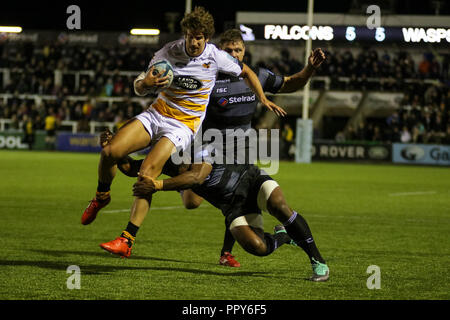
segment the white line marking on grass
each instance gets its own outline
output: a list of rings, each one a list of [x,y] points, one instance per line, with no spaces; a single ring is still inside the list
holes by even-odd
[[[392,193],[388,195],[391,196],[407,196],[422,195],[431,194],[435,194],[438,192],[434,191],[419,191],[417,192],[410,192]]]
[[[184,206],[166,206],[164,207],[151,207],[150,210],[166,210],[177,209],[184,208]],[[102,212],[109,213],[115,213],[124,212],[128,212],[132,209],[128,208],[130,209],[126,209],[110,210],[106,210]]]

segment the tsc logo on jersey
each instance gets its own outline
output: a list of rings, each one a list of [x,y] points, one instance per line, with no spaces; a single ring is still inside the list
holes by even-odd
[[[256,95],[254,94],[250,96],[248,96],[230,97],[229,99],[223,98],[222,98],[218,100],[218,104],[223,107],[224,107],[229,104],[244,103],[250,103],[256,101]]]
[[[191,90],[198,90],[198,89],[202,88],[202,82],[199,80],[193,77],[189,76],[175,76],[173,80],[176,86],[184,89]]]
[[[202,66],[207,69],[209,69],[211,64],[211,62],[207,62],[209,63],[204,63]]]

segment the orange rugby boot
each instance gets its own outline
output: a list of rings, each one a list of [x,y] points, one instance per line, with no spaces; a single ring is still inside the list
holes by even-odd
[[[88,206],[85,210],[81,218],[81,222],[83,225],[87,225],[91,223],[95,220],[97,215],[100,210],[110,203],[111,199],[109,190],[108,192],[97,192],[96,197],[90,201],[89,205]]]
[[[117,237],[116,239],[109,242],[104,243],[100,244],[100,247],[105,250],[111,253],[127,258],[130,256],[132,248],[131,245],[132,244],[131,240],[124,237]]]
[[[232,267],[239,267],[241,266],[239,262],[236,259],[235,261],[235,257],[228,252],[224,252],[224,254],[220,257],[219,262],[220,265]]]

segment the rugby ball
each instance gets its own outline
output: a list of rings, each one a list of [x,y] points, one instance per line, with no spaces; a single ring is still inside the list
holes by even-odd
[[[159,60],[152,64],[149,68],[150,70],[153,66],[152,75],[155,76],[161,73],[162,73],[162,77],[169,76],[168,81],[169,79],[169,83],[165,86],[160,88],[155,89],[155,92],[158,93],[169,87],[172,83],[173,79],[173,70],[172,66],[169,61],[165,60]]]

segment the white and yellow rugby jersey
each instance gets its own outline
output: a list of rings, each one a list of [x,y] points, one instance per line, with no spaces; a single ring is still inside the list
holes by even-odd
[[[171,86],[159,94],[151,106],[159,113],[164,116],[178,120],[190,128],[195,133],[196,133],[204,118],[212,89],[215,84],[216,77],[219,71],[230,75],[239,76],[242,72],[242,64],[226,52],[218,49],[214,44],[207,43],[203,52],[200,56],[194,57],[190,57],[185,50],[185,39],[180,39],[167,44],[155,54],[149,65],[157,61],[164,59],[168,60],[172,65],[174,74],[174,78]]]

